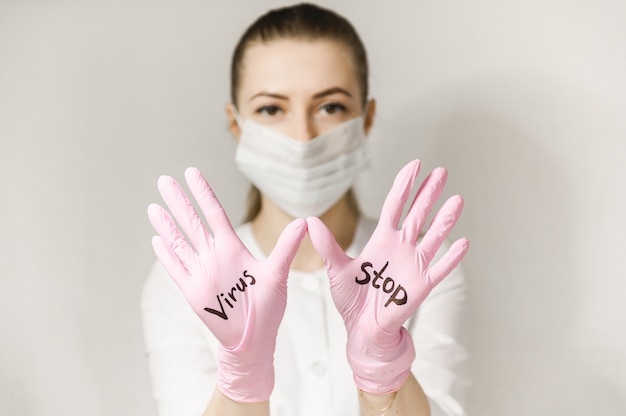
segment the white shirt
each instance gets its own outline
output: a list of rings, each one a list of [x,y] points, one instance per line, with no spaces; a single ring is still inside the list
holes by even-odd
[[[341,317],[333,304],[325,269],[312,273],[291,271],[288,280],[288,299],[285,315],[279,329],[275,357],[275,387],[270,400],[270,408],[272,416],[343,416],[359,414],[357,391],[346,356],[346,331]],[[217,340],[190,307],[176,285],[160,265],[156,262],[144,286],[142,308],[146,347],[153,384],[153,393],[161,416],[183,416],[202,415],[215,388]],[[413,337],[417,355],[411,370],[429,399],[432,415],[465,416],[462,406],[466,382],[464,373],[467,355],[463,340],[467,285],[461,269],[458,267],[435,288],[406,325]],[[360,219],[352,244],[346,252],[350,257],[356,257],[366,244],[376,224],[368,219]],[[237,233],[252,255],[259,259],[266,258],[253,236],[250,224],[245,224],[237,228]]]

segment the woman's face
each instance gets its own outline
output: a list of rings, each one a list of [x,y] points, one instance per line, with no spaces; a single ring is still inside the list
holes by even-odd
[[[341,44],[328,40],[318,40],[314,41],[285,39],[250,45],[244,54],[237,108],[242,119],[254,121],[272,128],[296,140],[305,141],[317,136],[350,119],[363,114],[363,99],[357,78],[354,62],[349,50]],[[371,118],[367,116],[364,128],[368,131]],[[239,135],[238,127],[232,124],[235,135]]]

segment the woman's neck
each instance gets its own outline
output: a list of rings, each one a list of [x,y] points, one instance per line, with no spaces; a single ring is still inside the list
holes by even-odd
[[[267,256],[272,251],[282,231],[294,219],[262,195],[261,200],[261,210],[252,222],[252,229],[255,239],[262,250]],[[340,246],[345,250],[349,247],[353,239],[358,221],[358,214],[349,201],[349,195],[346,194],[332,207],[325,213],[320,218],[332,233]],[[291,269],[309,272],[318,270],[324,267],[323,261],[314,248],[307,233],[292,263]]]

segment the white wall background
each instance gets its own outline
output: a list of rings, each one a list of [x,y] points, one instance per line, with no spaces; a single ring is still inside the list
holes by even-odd
[[[366,213],[376,215],[392,177],[404,162],[418,156],[429,169],[439,164],[450,168],[449,194],[462,193],[467,207],[454,236],[468,235],[473,245],[465,264],[473,289],[471,320],[473,384],[469,406],[472,415],[622,415],[626,413],[626,220],[626,3],[620,0],[438,1],[349,1],[326,3],[351,18],[370,49],[373,94],[379,101],[379,114],[372,138],[377,157],[363,204]],[[149,243],[152,233],[144,211],[150,202],[159,200],[155,184],[160,173],[182,177],[183,168],[196,164],[206,173],[234,221],[241,217],[246,184],[233,167],[234,144],[227,134],[222,108],[228,97],[228,62],[236,39],[251,20],[278,1],[66,1],[0,0],[0,415],[153,415],[138,306],[141,287],[154,258]]]

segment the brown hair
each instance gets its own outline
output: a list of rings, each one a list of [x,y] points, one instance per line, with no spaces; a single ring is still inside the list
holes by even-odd
[[[230,73],[231,83],[230,87],[232,103],[237,106],[238,93],[241,79],[243,60],[247,47],[255,43],[264,43],[279,39],[296,39],[313,40],[326,39],[340,42],[352,53],[362,96],[362,102],[364,106],[368,96],[368,80],[369,72],[366,52],[363,44],[355,29],[349,21],[331,10],[307,3],[272,10],[261,16],[249,26],[237,43],[232,57]],[[244,217],[244,222],[249,222],[255,218],[261,207],[260,191],[253,185],[249,192],[246,213]],[[352,190],[348,194],[350,206],[358,215],[359,211],[357,201]]]
[[[365,104],[368,94],[368,78],[369,74],[366,51],[362,42],[355,29],[348,20],[332,11],[312,4],[304,3],[288,7],[271,10],[257,19],[244,33],[237,44],[232,57],[230,73],[231,83],[231,102],[236,105],[242,70],[243,57],[248,46],[256,42],[265,43],[279,39],[304,39],[309,40],[328,39],[342,43],[352,52],[362,95],[363,104]]]

